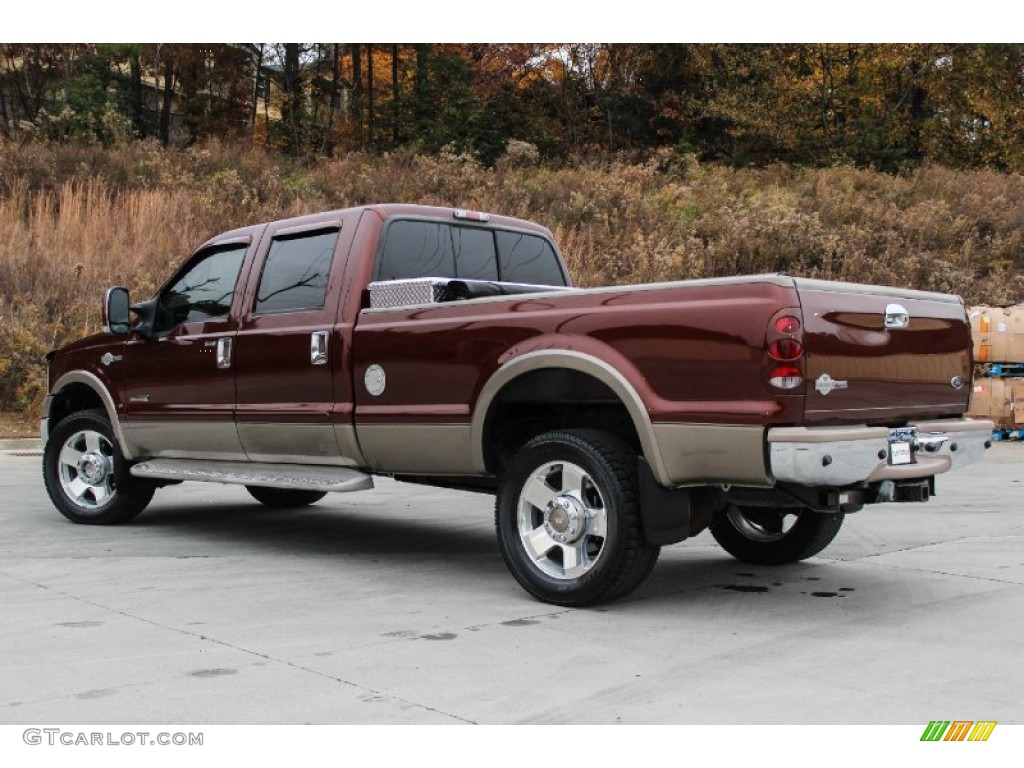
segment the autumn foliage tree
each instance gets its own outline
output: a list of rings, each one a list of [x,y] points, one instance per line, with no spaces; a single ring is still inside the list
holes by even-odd
[[[510,140],[529,142],[551,160],[622,153],[639,157],[658,147],[738,166],[785,162],[816,167],[847,163],[894,172],[930,161],[963,168],[1024,169],[1024,46],[1017,44],[568,44],[245,43],[241,44],[3,44],[0,48],[0,131],[5,137],[40,136],[58,140],[114,140],[154,137],[167,144],[225,135],[265,143],[297,156],[327,155],[357,149],[389,151],[406,145],[431,154],[446,149],[470,154],[487,165],[498,160]]]

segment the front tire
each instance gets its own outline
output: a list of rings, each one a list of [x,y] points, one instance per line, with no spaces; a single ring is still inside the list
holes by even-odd
[[[779,509],[731,505],[717,515],[711,526],[712,535],[727,552],[740,561],[762,565],[777,565],[795,562],[814,556],[823,550],[837,535],[845,517],[843,513],[832,514],[785,508]]]
[[[43,467],[44,484],[51,501],[64,516],[78,524],[108,525],[126,522],[141,513],[152,499],[155,489],[153,485],[132,477],[128,472],[128,465],[118,445],[110,422],[105,412],[100,410],[87,410],[73,413],[58,423],[49,437],[44,450]]]
[[[327,494],[324,492],[254,486],[246,486],[247,491],[258,501],[271,508],[293,508],[307,506],[316,502],[323,498]]]
[[[642,584],[656,563],[660,549],[647,543],[641,527],[636,477],[637,455],[624,443],[604,433],[588,430],[548,432],[532,439],[522,447],[502,477],[496,502],[495,522],[500,549],[510,571],[523,588],[538,599],[556,605],[576,607],[611,601],[627,594]]]

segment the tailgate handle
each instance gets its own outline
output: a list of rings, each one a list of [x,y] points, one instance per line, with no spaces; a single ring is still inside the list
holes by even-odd
[[[886,329],[901,329],[905,328],[909,325],[910,317],[909,313],[906,308],[899,304],[887,304],[885,311],[885,320],[884,324]]]

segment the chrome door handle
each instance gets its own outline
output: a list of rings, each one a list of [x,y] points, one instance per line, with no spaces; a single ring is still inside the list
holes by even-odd
[[[885,313],[884,327],[888,329],[901,329],[905,328],[909,325],[910,317],[909,313],[906,308],[899,304],[890,304],[886,306]]]
[[[217,340],[216,353],[216,361],[218,369],[226,369],[231,367],[232,363],[232,352],[233,346],[231,337],[222,337]]]
[[[312,365],[325,365],[328,361],[328,345],[329,331],[319,331],[311,333],[311,352],[310,357]]]

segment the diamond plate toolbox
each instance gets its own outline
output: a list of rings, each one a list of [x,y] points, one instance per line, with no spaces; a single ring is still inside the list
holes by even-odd
[[[443,302],[449,300],[449,280],[441,278],[414,278],[396,280],[372,282],[368,285],[371,308],[390,308]]]

